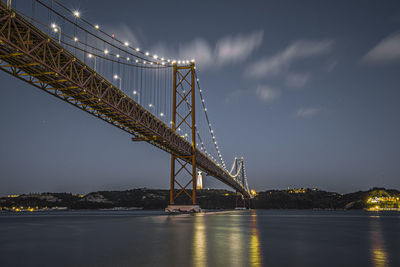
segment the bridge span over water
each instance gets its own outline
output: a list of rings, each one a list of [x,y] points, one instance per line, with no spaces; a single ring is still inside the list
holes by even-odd
[[[174,204],[178,197],[186,197],[196,204],[196,173],[200,170],[224,183],[246,198],[251,198],[245,171],[245,163],[243,158],[235,158],[233,165],[228,169],[222,157],[207,110],[203,91],[200,85],[194,60],[165,58],[145,51],[113,34],[103,31],[101,27],[84,19],[78,11],[71,10],[59,1],[53,0],[26,0],[15,8],[12,1],[0,2],[0,69],[70,104],[95,116],[132,135],[132,140],[147,142],[171,154],[170,204]]]

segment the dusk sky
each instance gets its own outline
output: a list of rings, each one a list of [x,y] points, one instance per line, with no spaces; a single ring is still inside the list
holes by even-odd
[[[400,188],[400,87],[400,1],[158,1],[148,0],[143,1],[61,1],[69,7],[80,10],[83,17],[92,22],[102,24],[106,30],[160,55],[187,58],[195,58],[209,113],[225,162],[230,165],[236,155],[245,157],[249,186],[257,190],[278,189],[290,187],[312,187],[344,193],[374,187]],[[146,143],[132,142],[129,134],[1,71],[0,76],[2,95],[0,102],[0,195],[35,192],[72,192],[83,193],[100,190],[122,190],[140,187],[157,188],[169,188],[170,155]],[[205,187],[223,188],[227,187],[210,177],[204,180]]]

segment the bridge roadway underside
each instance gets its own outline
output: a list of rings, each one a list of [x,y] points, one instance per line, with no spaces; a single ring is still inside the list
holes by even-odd
[[[133,135],[142,139],[163,150],[175,155],[188,156],[192,154],[191,144],[181,137],[164,123],[120,90],[73,55],[50,37],[13,10],[8,10],[3,2],[0,2],[0,69],[20,79],[113,125]],[[251,196],[244,186],[234,179],[223,169],[217,165],[200,151],[196,149],[196,163],[198,168],[226,184],[246,197]]]

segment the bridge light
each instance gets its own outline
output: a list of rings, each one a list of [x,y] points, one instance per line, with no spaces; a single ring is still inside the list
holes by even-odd
[[[104,51],[104,55],[105,53],[107,55],[109,52],[106,48]]]
[[[119,58],[121,56],[118,54],[116,54],[116,57]]]
[[[58,26],[54,23],[52,23],[51,25],[51,29],[52,27],[53,29],[57,27]]]
[[[73,15],[78,18],[80,17],[80,12],[76,10],[76,11],[73,12]]]
[[[124,42],[124,44],[127,48],[129,46],[129,42]]]
[[[158,57],[156,54],[152,57],[155,59],[159,58]]]
[[[145,54],[146,56],[150,56],[148,55],[151,53],[147,52]]]
[[[134,49],[138,52],[141,50],[138,48]]]
[[[131,58],[127,57],[127,61],[130,61],[130,59]]]
[[[74,37],[74,42],[78,42],[78,38],[76,37]]]
[[[115,79],[119,79],[119,76],[115,74],[113,77]]]
[[[149,104],[149,107],[153,107],[153,105],[151,104]]]
[[[137,93],[137,91],[135,89],[133,92],[133,95],[136,95]]]
[[[138,63],[139,61],[140,60],[136,59],[135,62]]]
[[[88,54],[88,57],[91,58],[94,56],[92,54]]]
[[[164,115],[164,113],[161,112],[160,115],[162,118]]]
[[[97,31],[99,29],[99,25],[96,24],[94,27]]]
[[[146,61],[143,61],[143,64],[146,64]]]

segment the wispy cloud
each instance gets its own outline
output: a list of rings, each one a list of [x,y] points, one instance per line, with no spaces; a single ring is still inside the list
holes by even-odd
[[[395,61],[400,61],[400,32],[397,32],[387,37],[380,42],[374,47],[363,57],[362,61],[368,63],[385,63]]]
[[[213,63],[214,52],[208,42],[203,39],[199,38],[198,38],[187,43],[181,44],[179,46],[178,52],[172,53],[176,55],[178,59],[195,59],[198,66],[208,66]]]
[[[330,59],[332,60],[328,60],[328,62],[324,65],[326,66],[323,66],[324,71],[328,72],[332,72],[336,67],[338,65],[338,61],[334,59]]]
[[[313,107],[307,107],[305,108],[300,108],[296,111],[295,115],[296,117],[305,118],[309,118],[314,116],[321,112],[321,108]]]
[[[256,89],[255,94],[256,92],[256,95],[261,101],[266,102],[271,102],[274,100],[275,100],[280,97],[280,92],[278,89],[265,85],[259,85]]]
[[[180,44],[177,49],[172,48],[162,43],[157,44],[153,49],[159,51],[160,54],[168,55],[177,59],[195,59],[197,65],[203,68],[212,66],[215,67],[219,67],[231,63],[241,62],[245,60],[261,45],[263,38],[263,31],[257,31],[247,34],[240,34],[233,36],[226,36],[217,41],[214,45],[211,44],[203,38],[197,38],[189,42]]]
[[[229,103],[236,99],[238,99],[238,98],[243,96],[247,91],[248,90],[242,89],[236,89],[225,98],[225,103]]]
[[[258,31],[247,35],[240,34],[236,36],[232,37],[233,36],[226,37],[217,42],[215,51],[219,64],[224,64],[226,63],[242,61],[249,57],[254,50],[261,45],[263,38],[263,31]]]
[[[245,73],[246,76],[256,78],[261,78],[265,76],[276,75],[288,70],[290,66],[294,61],[304,59],[321,55],[329,53],[331,51],[333,44],[333,40],[321,40],[317,41],[311,40],[298,40],[291,44],[285,49],[270,57],[264,58],[250,65]]]
[[[285,84],[287,87],[296,88],[301,88],[305,86],[310,80],[311,78],[311,74],[307,73],[289,73],[285,78]]]

